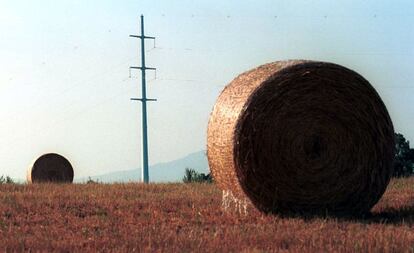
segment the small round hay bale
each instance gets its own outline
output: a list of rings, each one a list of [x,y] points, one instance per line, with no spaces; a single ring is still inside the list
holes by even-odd
[[[394,152],[394,129],[385,105],[373,87],[359,74],[342,66],[330,63],[298,60],[270,63],[241,74],[226,86],[218,98],[209,120],[207,143],[209,165],[213,176],[219,187],[240,199],[249,199],[254,206],[263,212],[280,213],[355,215],[367,213],[381,197],[389,182],[392,173]]]
[[[41,156],[30,166],[27,175],[27,179],[28,183],[54,182],[59,183],[73,183],[74,172],[73,168],[69,161],[64,157],[58,154],[53,153],[49,153]]]

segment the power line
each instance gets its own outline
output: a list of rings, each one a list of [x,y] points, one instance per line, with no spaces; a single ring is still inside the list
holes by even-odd
[[[74,108],[69,108],[69,109],[61,112],[60,115],[65,115],[57,119],[51,120],[45,130],[45,125],[38,126],[38,128],[33,129],[33,126],[30,127],[33,133],[21,135],[14,139],[14,143],[15,142],[28,139],[33,138],[46,132],[50,132],[50,129],[53,129],[62,124],[68,121],[73,121],[77,118],[84,114],[117,98],[131,92],[133,90],[129,89],[128,90],[124,90],[103,98],[99,100],[95,103],[91,105],[81,106],[83,107],[72,109]],[[121,82],[125,82],[129,80],[129,78],[124,78],[118,81]]]
[[[318,19],[374,19],[407,18],[412,17],[407,14],[401,15],[403,14],[392,14],[372,12],[365,15],[340,15],[332,13],[321,13],[317,15],[302,15],[282,14],[278,13],[262,15],[250,15],[230,14],[232,13],[224,14],[216,14],[218,15],[210,14],[192,14],[190,13],[186,15],[166,14],[166,13],[159,15],[161,18],[188,19],[209,19],[213,18],[222,20],[226,20],[243,19],[241,20],[250,19],[256,20],[271,19],[277,20],[280,19],[311,19],[309,18]]]
[[[125,64],[130,62],[131,60],[136,59],[136,57],[132,57],[117,64],[113,65],[109,68],[103,71],[94,73],[94,74],[89,76],[89,77],[82,80],[80,80],[74,83],[69,87],[65,89],[63,89],[55,93],[52,97],[52,99],[56,98],[56,100],[61,100],[60,97],[61,97],[65,94],[75,89],[80,87],[84,88],[85,84],[93,84],[88,86],[90,87],[88,88],[94,87],[100,84],[101,83],[97,81],[104,78],[109,74],[111,74],[120,67],[125,66]],[[44,101],[45,100],[42,100],[37,102],[30,106],[30,108],[32,111],[41,106]],[[9,119],[12,120],[17,120],[24,117],[24,115],[20,115],[16,115]],[[71,107],[74,103],[70,105]],[[67,105],[64,106],[67,107]]]

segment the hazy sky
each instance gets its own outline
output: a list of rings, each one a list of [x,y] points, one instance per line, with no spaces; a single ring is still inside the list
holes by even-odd
[[[158,68],[156,78],[153,73],[148,73],[148,96],[159,100],[149,105],[149,151],[151,164],[175,159],[206,148],[206,127],[210,111],[221,89],[239,73],[261,64],[282,59],[309,59],[335,62],[355,70],[368,79],[381,95],[389,110],[396,129],[414,142],[414,1],[345,0],[341,1],[292,1],[227,1],[219,0],[197,1],[169,1],[120,1],[98,0],[44,1],[0,0],[0,173],[17,178],[24,178],[28,165],[38,156],[47,152],[58,152],[69,158],[75,167],[76,178],[139,167],[141,163],[140,103],[129,101],[129,97],[140,97],[140,72],[133,72],[129,79],[129,65],[139,65],[139,41],[128,36],[139,32],[139,15],[145,14],[147,36],[157,36],[155,49],[151,40],[147,42],[147,65]]]

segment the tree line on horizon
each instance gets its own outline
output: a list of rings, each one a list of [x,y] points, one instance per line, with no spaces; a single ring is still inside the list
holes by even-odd
[[[410,176],[414,174],[414,149],[410,148],[410,146],[409,141],[402,135],[404,134],[397,133],[395,134],[396,146],[394,164],[394,171],[393,176],[396,177],[405,177]]]

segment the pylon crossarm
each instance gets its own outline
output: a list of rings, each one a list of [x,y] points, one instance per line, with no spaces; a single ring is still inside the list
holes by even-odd
[[[143,102],[144,101],[148,101],[152,102],[153,101],[157,101],[157,99],[150,99],[146,98],[148,99],[138,98],[132,98],[129,100],[135,101],[139,101]]]
[[[156,70],[156,68],[148,67],[139,67],[131,66],[130,69],[134,69],[147,70]]]
[[[142,38],[147,39],[151,39],[155,40],[155,37],[147,36],[133,35],[129,35],[129,37],[139,38],[142,39]]]

